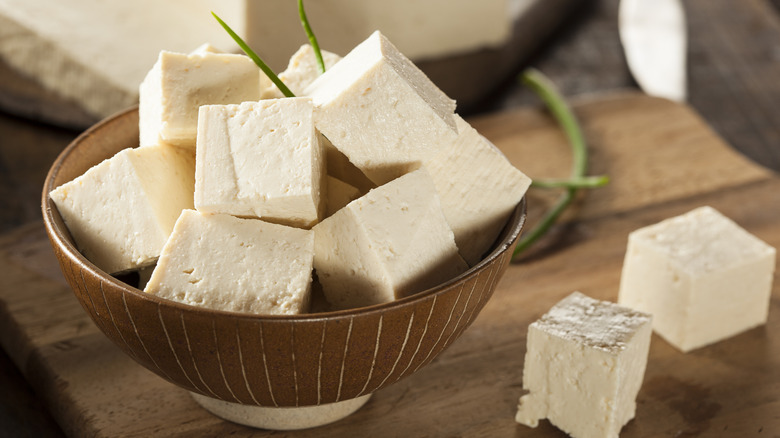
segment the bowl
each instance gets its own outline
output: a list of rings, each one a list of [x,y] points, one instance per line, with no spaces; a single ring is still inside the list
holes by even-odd
[[[360,407],[370,394],[410,375],[433,360],[459,337],[472,322],[489,299],[508,264],[525,220],[525,198],[520,202],[488,255],[468,271],[445,283],[394,302],[350,310],[290,316],[244,314],[189,306],[147,294],[103,272],[79,253],[48,192],[125,148],[138,144],[138,108],[131,108],[94,125],[71,143],[59,156],[50,169],[43,188],[42,205],[45,227],[64,276],[83,307],[101,331],[135,361],[167,380],[193,393],[196,400],[213,412],[234,421],[269,428],[289,428],[273,422],[252,421],[242,417],[270,415],[278,408],[323,407],[322,415],[331,419],[342,417]],[[309,427],[291,416],[292,426]],[[252,413],[250,407],[262,407],[264,414]]]

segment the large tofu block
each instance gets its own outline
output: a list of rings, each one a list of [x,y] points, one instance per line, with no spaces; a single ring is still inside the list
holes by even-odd
[[[195,208],[202,212],[231,214],[237,216],[262,218],[268,221],[301,227],[310,227],[322,217],[320,190],[325,173],[319,136],[314,127],[312,102],[309,98],[284,98],[242,103],[238,105],[208,105],[200,108],[196,154]]]
[[[306,2],[306,11],[322,46],[339,53],[346,53],[372,31],[379,29],[389,37],[406,55],[415,60],[432,59],[474,51],[482,48],[499,46],[508,40],[513,20],[527,5],[528,1],[504,0],[396,0],[392,1],[374,0],[320,0]],[[306,40],[305,34],[293,24],[298,22],[297,2],[286,0],[265,0],[261,2],[242,0],[246,8],[246,37],[251,46],[262,47],[268,41],[275,41],[268,49],[270,64],[284,62],[287,58],[278,55],[291,53]]]
[[[777,251],[711,207],[706,206],[637,230],[630,234],[620,284],[619,303],[654,315],[654,331],[684,353],[710,344],[765,323],[767,318]]]
[[[314,239],[312,231],[299,229],[252,219],[243,219],[221,214],[202,214],[192,210],[185,210],[181,214],[144,291],[186,304],[221,310],[262,314],[296,314],[308,312],[309,308]]]
[[[208,49],[200,49],[188,54],[161,51],[156,62],[139,87],[139,126],[141,146],[155,145],[161,142],[181,146],[194,148],[197,132],[198,110],[201,105],[214,104],[236,104],[246,101],[256,101],[260,99],[262,90],[270,85],[270,81],[247,56],[241,55],[218,53]]]
[[[643,381],[648,355],[652,329],[651,316],[607,302],[595,300],[576,291],[557,304],[547,313],[529,326],[522,387],[530,392],[520,398],[515,421],[536,428],[540,419],[546,418],[555,426],[576,438],[617,438],[622,427],[635,416],[636,404],[635,399]]]
[[[420,169],[372,190],[364,196],[352,202],[314,227],[315,237],[315,269],[327,300],[338,310],[387,302],[415,293],[444,282],[465,271],[469,267],[458,254],[453,235],[443,215],[438,198],[427,171]]]
[[[318,69],[318,65],[314,51],[311,45],[305,43],[296,51],[290,59],[286,70],[278,74],[279,79],[290,89],[295,96],[304,96],[305,89],[321,74]],[[321,49],[321,53],[326,70],[330,68],[341,59],[341,56]],[[285,97],[275,84],[271,84],[271,86],[262,93],[264,99]]]
[[[369,178],[377,185],[383,184],[416,168],[421,161],[449,146],[457,139],[457,129],[454,118],[455,103],[442,92],[407,58],[396,49],[378,30],[305,89],[305,94],[312,97],[315,105],[315,121],[317,128]]]
[[[103,118],[138,102],[138,86],[162,49],[177,51],[187,51],[208,40],[221,48],[232,50],[235,45],[230,37],[214,20],[209,13],[211,0],[144,0],[122,1],[82,0],[0,0],[0,57],[6,64],[34,79],[57,94],[74,102],[96,118]],[[231,8],[228,2],[220,2],[220,14],[231,23],[245,16],[244,11]]]
[[[496,147],[457,114],[455,118],[458,130],[458,137],[455,143],[424,163],[432,178],[440,198],[444,214],[453,231],[456,243],[463,258],[472,266],[480,260],[495,241],[512,212],[526,192],[531,183],[531,179],[514,167]]]
[[[134,104],[138,98],[138,86],[161,50],[186,51],[207,40],[228,51],[238,50],[231,38],[214,20],[209,11],[216,11],[252,47],[259,48],[264,59],[275,70],[283,69],[291,55],[307,38],[300,28],[296,2],[288,0],[237,0],[225,1],[203,0],[144,0],[122,1],[85,0],[0,0],[0,55],[5,63],[33,78],[56,93],[76,102],[91,114],[101,118]],[[506,0],[399,0],[391,1],[319,0],[306,3],[307,14],[323,47],[338,53],[346,53],[375,29],[382,29],[411,59],[430,59],[501,45],[508,40],[512,23],[525,7]]]
[[[166,145],[145,148],[126,149],[90,169],[84,174],[52,191],[50,196],[64,220],[79,250],[99,268],[109,273],[123,272],[153,264],[158,257],[182,209],[193,208],[194,160],[191,152]]]

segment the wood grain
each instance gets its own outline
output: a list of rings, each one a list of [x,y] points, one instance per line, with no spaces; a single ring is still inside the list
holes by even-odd
[[[628,231],[709,203],[770,244],[780,246],[779,176],[751,164],[729,149],[688,107],[635,94],[624,94],[578,104],[576,112],[585,125],[594,155],[599,157],[599,171],[621,176],[613,181],[614,188],[588,192],[579,211],[546,254],[509,267],[496,292],[472,326],[446,352],[416,374],[376,393],[366,406],[342,422],[293,434],[297,436],[565,436],[545,421],[535,430],[514,423],[513,416],[521,389],[526,327],[556,302],[576,289],[599,299],[615,300]],[[75,436],[284,436],[289,434],[253,430],[220,420],[206,413],[185,393],[134,363],[98,332],[62,280],[40,224],[30,225],[0,239],[0,261],[7,270],[0,294],[0,340],[67,434]],[[624,428],[621,437],[704,436],[744,437],[777,432],[780,428],[780,288],[776,274],[768,324],[719,343],[683,355],[654,334],[645,382],[638,398],[637,417]],[[539,110],[524,110],[477,119],[473,124],[494,141],[522,168],[533,176],[566,171],[565,144],[550,118]],[[654,168],[654,177],[620,170],[623,165]],[[627,148],[626,141],[641,141],[643,147]],[[686,174],[696,182],[685,183]]]

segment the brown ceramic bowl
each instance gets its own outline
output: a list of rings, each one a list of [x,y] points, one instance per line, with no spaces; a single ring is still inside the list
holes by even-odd
[[[472,322],[491,296],[508,263],[525,219],[525,200],[518,205],[494,247],[486,258],[463,274],[443,284],[399,301],[352,310],[293,316],[250,315],[188,306],[147,294],[118,280],[99,269],[79,253],[48,194],[54,188],[82,174],[89,168],[125,148],[138,145],[138,112],[133,108],[100,122],[80,136],[62,152],[53,165],[43,187],[42,208],[46,228],[63,273],[78,299],[96,324],[111,340],[137,362],[169,381],[195,393],[230,402],[271,407],[311,406],[346,400],[369,394],[413,373],[428,363],[455,341]]]

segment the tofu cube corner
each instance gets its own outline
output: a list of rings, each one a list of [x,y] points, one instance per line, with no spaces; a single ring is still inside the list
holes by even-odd
[[[515,420],[519,423],[536,428],[540,419],[547,419],[558,428],[575,438],[617,438],[622,427],[635,416],[636,398],[644,377],[652,331],[650,315],[610,303],[590,298],[578,292],[574,292],[551,308],[546,314],[529,326],[522,385],[529,393],[521,396]]]
[[[314,266],[327,301],[336,309],[348,309],[392,301],[440,284],[467,270],[468,266],[458,253],[453,234],[444,217],[432,180],[425,169],[421,168],[370,191],[365,195],[351,202],[315,226],[315,251]]]
[[[243,219],[224,214],[202,214],[193,210],[185,210],[181,214],[170,237],[162,251],[159,261],[145,288],[145,292],[186,304],[221,310],[261,314],[299,314],[309,312],[314,242],[312,231],[274,224],[255,219]]]
[[[56,206],[71,234],[78,249],[97,267],[110,274],[132,270],[151,265],[156,261],[182,209],[193,209],[194,172],[195,166],[193,155],[190,151],[163,144],[144,148],[128,148],[105,160],[75,179],[58,187],[50,193],[50,197]]]
[[[255,218],[296,227],[310,228],[322,218],[325,200],[321,198],[320,190],[326,191],[325,166],[320,139],[313,122],[313,107],[309,97],[264,100],[233,105],[208,105],[200,107],[196,153],[195,192],[195,209],[205,213],[222,213],[242,217]]]
[[[767,319],[776,261],[776,250],[713,208],[705,205],[683,214],[637,230],[630,233],[620,282],[619,303],[654,315],[653,325],[656,333],[681,351],[686,352],[714,343],[765,323]]]
[[[209,46],[204,45],[189,54],[161,51],[156,62],[139,87],[139,139],[141,147],[165,143],[194,149],[197,132],[198,109],[201,105],[214,104],[229,104],[259,100],[264,88],[270,86],[270,81],[247,56],[242,55],[219,53]]]
[[[498,148],[478,132],[467,122],[459,116],[455,115],[458,132],[457,141],[431,158],[422,162],[432,177],[441,201],[443,212],[454,233],[456,243],[463,258],[472,266],[480,261],[496,240],[504,225],[530,186],[532,180],[511,164]]]
[[[383,35],[377,31],[364,41],[307,87],[304,94],[313,98],[315,106],[315,121],[317,128],[369,178],[378,186],[415,169],[422,160],[455,142],[458,133],[454,118],[455,102],[448,97]]]

